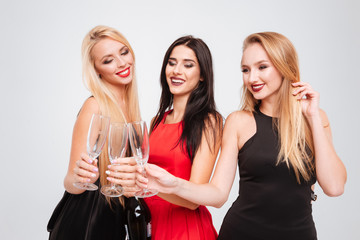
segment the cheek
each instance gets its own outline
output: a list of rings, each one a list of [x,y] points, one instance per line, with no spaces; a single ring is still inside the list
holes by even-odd
[[[243,82],[245,85],[248,84],[248,75],[243,73],[242,76]]]
[[[125,59],[126,61],[129,65],[133,65],[134,60],[133,59],[132,55],[131,54],[127,54]]]
[[[196,81],[196,82],[200,80],[200,71],[196,70],[192,70],[194,71],[190,71],[188,74],[191,78],[192,79],[194,80],[192,81]]]
[[[165,70],[165,74],[167,78],[171,72],[171,70],[169,66],[166,66]]]

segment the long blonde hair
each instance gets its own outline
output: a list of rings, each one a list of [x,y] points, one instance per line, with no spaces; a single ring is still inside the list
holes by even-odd
[[[140,120],[140,111],[138,101],[137,83],[134,70],[132,81],[125,86],[125,99],[127,106],[127,113],[128,119],[126,119],[124,114],[116,99],[116,95],[111,90],[103,81],[99,76],[95,68],[94,59],[92,55],[92,49],[98,42],[105,38],[110,38],[127,46],[135,61],[134,52],[126,38],[119,32],[113,28],[105,26],[97,26],[92,29],[89,32],[85,37],[82,44],[82,61],[83,79],[87,88],[88,88],[99,105],[101,114],[111,117],[111,122],[131,122]],[[107,143],[106,143],[99,158],[100,180],[101,185],[109,184],[108,183],[105,172],[110,162],[109,161],[107,147]],[[120,198],[120,201],[123,205],[123,198]],[[110,197],[106,199],[110,204]]]
[[[277,164],[284,161],[290,169],[292,165],[298,182],[302,182],[300,176],[306,181],[309,181],[314,174],[315,170],[314,159],[314,148],[311,131],[308,123],[302,112],[301,103],[291,93],[293,90],[291,83],[300,81],[298,58],[296,51],[292,43],[284,36],[278,33],[272,32],[262,32],[249,35],[244,41],[243,48],[243,52],[249,46],[255,43],[259,43],[265,50],[270,60],[283,77],[283,80],[279,92],[276,112],[278,117],[276,120],[274,117],[274,126],[278,129],[280,151],[278,155]],[[250,91],[243,84],[242,95],[242,110],[254,112],[255,108],[260,102],[254,98]]]

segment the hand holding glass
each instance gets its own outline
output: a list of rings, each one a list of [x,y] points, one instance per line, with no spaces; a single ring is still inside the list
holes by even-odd
[[[141,166],[143,171],[142,172],[143,175],[146,176],[144,166],[147,162],[149,157],[149,139],[147,127],[145,121],[140,121],[136,122],[133,122],[129,124],[129,133],[131,149],[137,163],[137,164]],[[154,190],[146,189],[142,189],[142,190],[135,193],[135,196],[141,198],[150,197],[156,195],[158,192]]]
[[[128,136],[128,128],[126,124],[124,123],[112,123],[110,127],[110,130],[108,142],[108,150],[109,158],[112,165],[115,159],[125,157],[126,152],[127,148]],[[114,197],[118,197],[122,195],[123,193],[123,188],[120,186],[113,183],[110,184],[102,186],[101,191],[101,193],[105,195],[105,196]]]
[[[99,156],[104,145],[106,140],[110,123],[110,118],[102,115],[97,114],[93,114],[91,120],[88,132],[87,141],[87,152],[90,157],[94,160]],[[93,191],[98,189],[98,186],[92,183],[85,183],[77,182],[73,184],[73,185],[78,188]]]

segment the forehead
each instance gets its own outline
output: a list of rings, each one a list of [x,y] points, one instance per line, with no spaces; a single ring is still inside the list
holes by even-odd
[[[95,58],[100,58],[107,55],[110,55],[117,52],[126,45],[118,41],[114,40],[110,38],[105,38],[103,39],[102,39],[95,44],[92,50],[92,54],[94,57]]]
[[[190,59],[196,61],[197,61],[197,58],[193,50],[190,48],[184,45],[178,45],[180,46],[176,46],[172,51],[170,55],[170,58],[183,59]]]
[[[269,61],[269,58],[264,48],[258,43],[253,43],[250,45],[244,50],[242,60],[242,64],[248,64],[255,63],[260,61],[265,60]]]

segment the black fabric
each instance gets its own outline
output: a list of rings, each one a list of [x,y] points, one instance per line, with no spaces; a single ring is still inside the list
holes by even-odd
[[[285,163],[276,164],[279,150],[277,133],[273,127],[272,118],[261,113],[257,108],[254,114],[257,129],[255,134],[246,142],[238,154],[238,161],[240,177],[240,182],[239,195],[226,215],[220,230],[218,239],[223,240],[229,240],[233,239],[240,240],[260,240],[264,239],[289,240],[316,240],[317,236],[315,227],[312,216],[311,196],[312,192],[311,187],[316,181],[314,176],[308,183],[303,180],[300,185],[297,181],[293,169],[289,169]]]
[[[65,192],[61,200],[56,207],[48,223],[47,228],[49,232],[49,240],[96,240],[103,239],[110,240],[114,239],[118,240],[125,239],[124,214],[123,208],[117,199],[111,203],[111,207],[99,190],[94,191],[86,191],[82,194],[76,195]],[[100,183],[97,180],[97,185]]]

